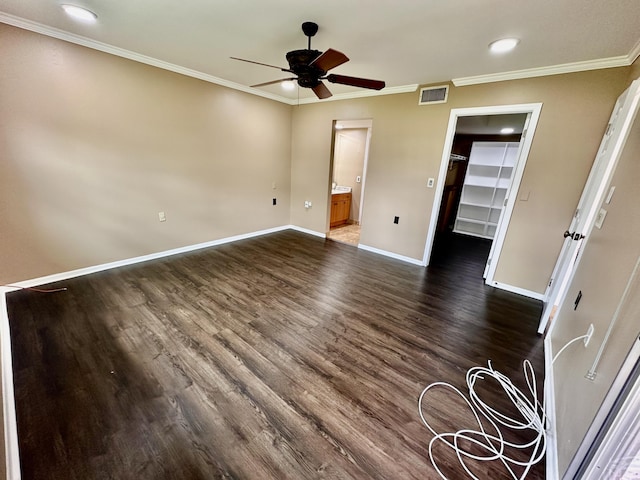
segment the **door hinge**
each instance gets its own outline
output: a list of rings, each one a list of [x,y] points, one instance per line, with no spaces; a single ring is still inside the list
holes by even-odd
[[[508,198],[505,198],[503,205],[505,207],[507,206]]]
[[[528,131],[529,130],[524,130],[521,135],[521,140],[525,139],[526,135]]]
[[[551,278],[548,285],[548,288],[550,288],[553,283],[554,280],[555,279]]]
[[[492,259],[490,257],[487,262],[488,263],[486,264],[490,266],[491,264]]]

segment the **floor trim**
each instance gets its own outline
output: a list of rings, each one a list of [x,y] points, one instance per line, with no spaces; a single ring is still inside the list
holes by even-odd
[[[545,300],[544,294],[525,289],[518,287],[494,281],[489,284],[491,286],[514,293],[541,301]]]
[[[559,480],[558,468],[557,447],[557,435],[555,419],[556,418],[555,403],[555,394],[553,372],[552,353],[551,340],[549,334],[544,341],[545,367],[544,394],[544,407],[547,420],[546,441],[547,439],[546,450],[546,476],[547,480]]]
[[[299,232],[315,236],[322,238],[326,238],[327,236],[326,234],[294,225],[289,225],[288,228]]]
[[[358,248],[367,251],[385,256],[406,262],[412,264],[420,266],[427,266],[423,261],[391,252],[362,244],[358,244]]]
[[[12,287],[6,287],[6,291],[12,291],[22,288],[34,287],[40,285],[52,283],[120,267],[157,259],[163,258],[174,255],[193,251],[242,240],[278,232],[293,228],[289,225],[228,237],[206,242],[186,246],[141,256],[98,265],[41,277],[19,282],[11,283]]]

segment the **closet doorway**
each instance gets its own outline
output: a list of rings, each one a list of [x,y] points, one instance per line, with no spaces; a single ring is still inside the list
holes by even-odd
[[[329,239],[356,246],[359,244],[367,165],[372,121],[368,120],[335,120],[334,128],[331,163],[329,214],[329,230],[327,235]]]
[[[474,275],[483,276],[487,284],[510,290],[514,288],[498,284],[492,280],[504,240],[536,124],[541,108],[540,104],[487,107],[452,110],[443,155],[429,233],[425,249],[424,261],[428,265],[432,260],[447,261],[446,255],[455,255],[455,248],[473,252],[476,263],[480,262],[482,268],[472,270]]]

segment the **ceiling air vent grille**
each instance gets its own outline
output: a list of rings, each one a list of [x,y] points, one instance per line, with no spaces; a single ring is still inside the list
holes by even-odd
[[[446,103],[448,95],[448,85],[441,85],[443,86],[428,87],[420,89],[419,105],[432,104]]]

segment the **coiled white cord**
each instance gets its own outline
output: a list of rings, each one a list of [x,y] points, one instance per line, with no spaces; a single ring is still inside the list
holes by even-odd
[[[471,479],[481,480],[472,473],[467,463],[468,459],[479,461],[491,461],[500,460],[515,480],[524,479],[532,466],[543,458],[546,448],[546,434],[545,429],[546,419],[544,408],[537,399],[537,393],[535,373],[530,362],[526,359],[523,364],[524,374],[529,391],[527,396],[514,385],[508,377],[493,369],[490,360],[487,367],[474,367],[467,372],[466,379],[469,392],[469,399],[454,386],[444,382],[437,382],[425,387],[418,400],[419,413],[423,423],[435,435],[429,444],[429,455],[432,464],[442,479],[448,479],[440,469],[434,457],[433,449],[436,442],[441,442],[454,451],[461,465]],[[430,390],[438,386],[452,390],[464,400],[477,422],[479,430],[462,429],[454,433],[438,433],[426,420],[423,411],[423,401]],[[521,418],[512,418],[491,407],[481,399],[476,390],[476,383],[487,378],[491,378],[498,382],[502,389],[521,415]],[[530,442],[514,443],[506,440],[500,427],[515,430],[531,430],[535,437]],[[529,459],[524,462],[509,456],[508,449],[515,449],[519,451],[530,451]],[[484,454],[475,454],[461,447],[463,440],[482,450]],[[489,433],[481,420],[481,415],[490,425],[496,434]],[[523,471],[519,476],[514,470],[515,466],[524,467]]]

